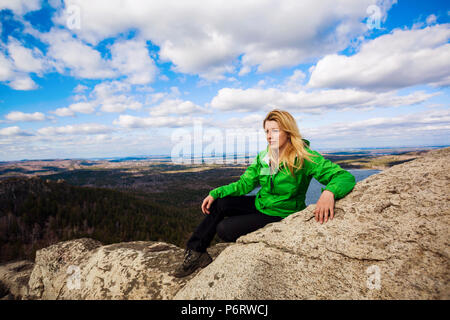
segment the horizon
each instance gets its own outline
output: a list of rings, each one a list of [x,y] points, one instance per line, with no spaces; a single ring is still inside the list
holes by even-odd
[[[171,157],[170,153],[166,153],[164,154],[148,154],[116,156],[76,158],[44,158],[26,159],[28,158],[12,160],[0,160],[0,163],[30,161],[34,161],[77,160],[103,161],[110,160],[116,160],[130,158],[137,158],[137,161],[141,159],[145,160],[149,158],[156,158],[160,157],[167,158]],[[450,145],[418,145],[414,146],[403,146],[399,147],[395,146],[373,147],[350,148],[324,149],[316,149],[317,151],[321,151],[325,153],[337,153],[353,151],[356,153],[359,151],[399,149],[406,149],[405,153],[409,150],[432,150],[450,147]],[[238,152],[232,153],[225,153],[215,156],[198,155],[194,154],[185,157],[181,157],[185,160],[188,159],[197,159],[201,157],[204,159],[218,158],[225,157],[229,155],[236,156],[242,156],[251,158],[256,156],[257,152],[250,152],[248,153]],[[391,154],[389,153],[381,153],[377,155],[387,154]],[[198,162],[193,164],[199,164]],[[324,152],[329,151],[331,152]]]
[[[115,158],[173,154],[179,142],[194,136],[194,154],[212,139],[208,152],[223,144],[229,130],[263,136],[262,121],[269,111],[276,108],[290,112],[296,120],[302,136],[310,141],[313,151],[396,148],[426,148],[432,146],[450,145],[450,6],[442,1],[398,0],[290,0],[253,3],[230,0],[225,7],[218,1],[191,1],[137,2],[130,0],[14,0],[0,4],[0,161],[4,162],[29,160]],[[265,139],[250,137],[248,149],[257,152]],[[197,141],[199,131],[203,140]]]

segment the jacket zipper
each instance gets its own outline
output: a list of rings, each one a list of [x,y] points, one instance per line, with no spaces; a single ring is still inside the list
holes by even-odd
[[[273,175],[272,170],[271,161],[269,161],[270,175],[270,191],[272,191],[274,187],[273,179]]]

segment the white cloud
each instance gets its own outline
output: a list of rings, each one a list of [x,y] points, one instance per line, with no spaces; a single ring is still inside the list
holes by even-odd
[[[86,101],[74,103],[67,107],[60,108],[49,112],[61,117],[68,116],[74,116],[78,113],[91,114],[95,112],[98,106],[99,110],[105,112],[123,112],[127,110],[138,110],[142,108],[142,103],[138,101],[131,95],[129,93],[132,88],[130,84],[128,83],[117,81],[106,81],[98,84],[93,88],[89,94],[90,100],[85,96],[74,95],[72,98],[76,100],[84,100]],[[86,91],[88,88],[83,86],[80,90]]]
[[[47,68],[42,53],[37,49],[30,49],[23,46],[20,42],[9,36],[7,45],[1,45],[0,47],[4,52],[0,51],[0,81],[5,82],[7,85],[16,90],[29,90],[36,89],[38,86],[30,77],[29,73],[34,73],[41,76],[43,71]],[[6,52],[9,55],[5,55]]]
[[[48,44],[47,58],[51,59],[53,65],[59,73],[63,73],[67,68],[71,75],[79,78],[94,79],[110,78],[117,75],[108,65],[106,61],[102,59],[100,52],[96,50],[87,44],[71,35],[68,31],[54,28],[53,27],[49,33],[39,33],[40,39]]]
[[[191,117],[160,116],[152,117],[140,117],[128,115],[120,115],[118,119],[113,121],[113,124],[125,128],[147,128],[168,127],[175,128],[173,127],[193,126],[195,119]]]
[[[162,60],[169,61],[175,64],[174,71],[179,72],[193,74],[198,74],[207,79],[212,80],[224,79],[223,74],[233,72],[234,68],[231,62],[238,54],[236,45],[229,36],[219,34],[216,32],[209,33],[205,31],[206,35],[203,35],[201,39],[190,39],[180,40],[175,42],[170,40],[164,41],[161,45],[160,56]]]
[[[145,41],[133,40],[127,40],[125,41],[119,41],[114,43],[111,47],[111,65],[121,74],[127,76],[127,81],[132,84],[147,84],[153,81],[157,72],[157,69],[153,61],[150,57]]]
[[[450,48],[449,40],[450,36],[450,24],[444,24],[427,27],[423,29],[403,30],[398,29],[390,33],[364,43],[358,53],[352,56],[334,54],[326,56],[318,62],[313,71],[308,86],[316,88],[361,88],[371,90],[387,90],[423,84],[444,85],[450,85],[450,70],[449,66]]]
[[[91,94],[94,98],[95,103],[101,106],[99,110],[106,112],[122,112],[128,109],[134,110],[138,110],[142,108],[142,103],[138,101],[132,96],[128,95],[131,89],[131,85],[128,83],[117,81],[110,82],[103,82],[95,86]]]
[[[44,69],[43,56],[41,52],[37,48],[31,49],[25,47],[21,45],[19,41],[9,36],[9,40],[7,45],[7,49],[11,58],[14,63],[16,70],[27,73],[31,73],[32,72],[37,73],[41,73]]]
[[[199,75],[210,80],[223,79],[225,73],[240,71],[241,76],[253,68],[262,73],[281,67],[292,66],[346,48],[350,40],[366,32],[367,27],[363,20],[367,15],[366,10],[368,6],[375,3],[379,5],[383,20],[394,0],[325,0],[321,1],[309,0],[289,0],[281,2],[267,1],[251,1],[229,0],[225,6],[223,1],[181,1],[175,0],[138,2],[131,0],[98,0],[94,1],[68,0],[64,3],[78,6],[82,14],[81,28],[73,30],[80,38],[92,44],[96,44],[103,39],[116,36],[131,30],[138,30],[140,38],[147,40],[160,47],[160,59],[173,62],[175,71]],[[60,8],[54,18],[54,22],[65,26],[67,19],[64,9]],[[241,66],[238,59],[242,57]]]
[[[80,93],[85,91],[89,88],[87,86],[80,84],[78,84],[74,89],[73,91],[76,93]]]
[[[247,112],[254,111],[268,111],[274,108],[280,108],[298,112],[317,113],[321,113],[328,109],[362,108],[375,107],[387,107],[418,104],[440,93],[428,93],[419,91],[406,95],[399,96],[393,91],[381,93],[351,89],[339,89],[304,91],[290,91],[273,88],[262,89],[258,88],[242,89],[222,88],[212,100],[210,104],[212,108],[222,111]]]
[[[15,122],[39,121],[43,121],[47,119],[43,113],[39,112],[29,113],[25,113],[18,111],[15,111],[8,113],[5,117],[7,120]]]
[[[224,121],[219,121],[213,125],[215,127],[228,128],[245,129],[262,130],[262,126],[265,114],[259,113],[252,113],[243,117],[232,117]]]
[[[91,96],[95,96],[97,99],[102,100],[106,99],[115,94],[119,93],[123,93],[127,92],[131,90],[131,85],[128,83],[120,81],[105,81],[96,85],[93,89],[91,93]]]
[[[79,124],[63,126],[59,127],[46,127],[38,129],[37,132],[41,135],[49,136],[58,135],[73,135],[92,134],[107,133],[113,131],[113,129],[107,126],[101,124],[93,123],[82,123],[84,124]]]
[[[69,107],[59,108],[55,110],[49,112],[61,117],[68,116],[75,116],[76,113],[91,114],[95,112],[95,108],[96,106],[94,103],[90,102],[80,102],[72,104]]]
[[[0,50],[0,81],[7,81],[12,78],[14,74],[13,68],[13,64]]]
[[[325,126],[301,130],[304,135],[316,139],[325,139],[337,141],[335,138],[346,137],[350,139],[360,139],[369,144],[373,141],[380,137],[385,137],[394,141],[400,139],[412,141],[418,138],[425,134],[432,136],[433,135],[443,137],[447,137],[447,141],[441,141],[441,143],[448,143],[450,128],[450,110],[444,110],[428,111],[401,115],[396,117],[382,117],[350,122],[343,122],[328,124]]]
[[[147,100],[147,101],[149,104],[153,104],[158,102],[165,98],[167,95],[167,93],[161,92],[157,92],[159,93],[155,93],[148,95]]]
[[[25,22],[26,28],[26,32],[38,38],[45,43],[49,45],[46,56],[47,64],[55,69],[60,73],[67,72],[74,77],[86,79],[108,79],[121,77],[125,77],[128,83],[138,85],[147,84],[153,81],[158,71],[153,60],[151,58],[148,51],[145,40],[119,40],[108,47],[110,51],[110,58],[102,57],[102,54],[91,45],[76,36],[66,29],[60,29],[54,26],[49,32],[43,33],[33,28],[30,24]],[[76,92],[84,91],[87,87],[80,85],[75,88]],[[20,61],[31,63],[31,59],[23,59]]]
[[[24,90],[22,91],[32,90],[38,88],[37,84],[27,75],[20,74],[15,76],[15,78],[10,80],[8,84],[10,87],[16,90]]]
[[[8,127],[0,129],[0,136],[12,137],[17,136],[29,136],[33,135],[29,133],[20,129],[18,126],[11,126],[13,127]]]
[[[101,102],[101,106],[100,110],[106,112],[116,112],[120,113],[123,112],[128,109],[134,110],[138,110],[142,108],[142,103],[135,101],[132,97],[128,97],[124,95],[115,95],[117,96],[112,96],[107,98],[102,101]]]
[[[433,14],[429,15],[426,19],[427,26],[428,25],[430,25],[436,23],[437,19],[437,16]]]
[[[293,74],[285,80],[283,87],[287,89],[288,90],[300,90],[304,88],[304,80],[306,79],[306,75],[303,71],[296,69],[298,70],[294,70]]]
[[[56,115],[60,117],[71,116],[75,116],[75,112],[68,107],[62,107],[64,108],[59,108],[55,110],[49,112]]]
[[[8,9],[12,10],[15,14],[20,15],[22,15],[28,12],[33,11],[40,9],[41,1],[42,0],[0,0],[0,10],[7,9]]]
[[[91,103],[87,102],[78,102],[80,103],[76,103],[69,106],[69,109],[73,111],[78,113],[89,114],[93,113],[95,110],[95,105]]]
[[[163,116],[171,114],[180,115],[186,115],[194,113],[205,113],[208,111],[201,107],[190,101],[184,101],[180,99],[170,99],[163,102],[157,106],[151,108],[150,113],[153,116]]]

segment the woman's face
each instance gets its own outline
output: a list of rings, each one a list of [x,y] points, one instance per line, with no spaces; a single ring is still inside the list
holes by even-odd
[[[269,144],[272,149],[277,147],[278,145],[278,150],[280,151],[284,148],[286,143],[288,139],[288,136],[286,132],[282,130],[280,130],[277,122],[272,120],[269,120],[265,122],[265,128],[266,138]]]

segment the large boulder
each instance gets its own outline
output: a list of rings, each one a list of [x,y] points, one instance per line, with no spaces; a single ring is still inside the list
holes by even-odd
[[[104,245],[93,239],[84,238],[59,243],[37,251],[34,268],[29,281],[29,294],[25,299],[160,299],[171,299],[177,291],[189,281],[195,274],[179,280],[171,275],[183,258],[184,250],[174,245],[162,242],[146,241],[138,241]],[[217,256],[227,244],[218,244],[210,250],[212,255]]]
[[[432,151],[413,161],[395,166],[358,183],[350,194],[335,203],[335,219],[322,224],[315,221],[313,211],[316,205],[310,205],[304,210],[238,239],[237,243],[226,248],[214,262],[201,271],[176,294],[174,299],[450,299],[449,227],[450,207],[450,147]]]
[[[7,263],[0,265],[0,299],[3,300],[18,300],[28,295],[28,284],[31,273],[33,269],[34,263],[26,260],[21,260],[23,261],[18,261]]]

